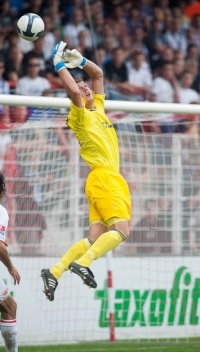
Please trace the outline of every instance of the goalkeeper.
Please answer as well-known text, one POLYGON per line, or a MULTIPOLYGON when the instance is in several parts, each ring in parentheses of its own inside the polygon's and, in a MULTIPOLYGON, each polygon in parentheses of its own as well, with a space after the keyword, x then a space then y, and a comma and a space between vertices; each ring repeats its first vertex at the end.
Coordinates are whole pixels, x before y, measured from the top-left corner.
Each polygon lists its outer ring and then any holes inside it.
POLYGON ((61 41, 53 49, 52 57, 55 69, 58 73, 63 85, 71 100, 70 112, 67 121, 68 126, 74 133, 80 145, 80 154, 91 170, 87 178, 85 191, 89 206, 89 215, 90 229, 88 237, 74 244, 64 255, 57 264, 50 269, 42 269, 41 274, 44 284, 44 291, 46 296, 50 301, 54 301, 54 294, 58 284, 58 280, 65 271, 70 270, 81 277, 84 283, 90 287, 96 288, 97 284, 93 274, 89 267, 93 260, 97 259, 116 247, 129 236, 129 225, 131 204, 130 195, 127 183, 119 173, 119 154, 117 137, 113 126, 106 116, 104 109, 104 103, 105 97, 102 70, 94 63, 83 57, 76 49, 71 50, 66 50, 66 43, 61 41), (76 83, 67 68, 73 69, 78 67, 84 69, 91 79, 91 90, 85 82, 81 80, 76 83))

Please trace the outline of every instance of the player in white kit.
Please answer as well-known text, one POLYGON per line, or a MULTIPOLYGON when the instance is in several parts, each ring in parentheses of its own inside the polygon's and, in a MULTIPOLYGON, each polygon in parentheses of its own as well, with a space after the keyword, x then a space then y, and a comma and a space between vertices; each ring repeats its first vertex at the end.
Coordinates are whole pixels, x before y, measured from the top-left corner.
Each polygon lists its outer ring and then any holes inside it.
MULTIPOLYGON (((6 352, 18 352, 18 335, 16 317, 17 304, 10 294, 9 289, 2 279, 0 277, 0 306, 1 318, 0 322, 1 328, 1 333, 4 340, 6 352)), ((6 186, 5 179, 2 173, 0 171, 0 261, 7 267, 8 271, 14 280, 14 284, 19 284, 20 280, 20 276, 16 268, 14 267, 7 251, 6 233, 7 231, 9 218, 7 210, 1 204, 6 192, 6 186)))

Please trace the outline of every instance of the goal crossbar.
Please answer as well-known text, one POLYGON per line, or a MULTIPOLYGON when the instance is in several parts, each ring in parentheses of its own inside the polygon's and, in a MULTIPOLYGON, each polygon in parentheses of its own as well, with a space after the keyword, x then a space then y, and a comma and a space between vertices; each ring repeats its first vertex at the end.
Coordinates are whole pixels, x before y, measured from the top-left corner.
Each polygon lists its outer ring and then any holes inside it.
MULTIPOLYGON (((200 114, 200 105, 184 104, 157 103, 151 102, 119 101, 105 100, 105 109, 109 111, 118 111, 133 112, 131 111, 140 112, 152 112, 163 113, 165 112, 169 113, 200 114)), ((66 98, 51 97, 51 100, 47 97, 26 96, 16 95, 10 95, 0 94, 0 104, 5 105, 19 106, 21 105, 25 106, 40 107, 66 108, 69 108, 70 104, 70 99, 66 98)))

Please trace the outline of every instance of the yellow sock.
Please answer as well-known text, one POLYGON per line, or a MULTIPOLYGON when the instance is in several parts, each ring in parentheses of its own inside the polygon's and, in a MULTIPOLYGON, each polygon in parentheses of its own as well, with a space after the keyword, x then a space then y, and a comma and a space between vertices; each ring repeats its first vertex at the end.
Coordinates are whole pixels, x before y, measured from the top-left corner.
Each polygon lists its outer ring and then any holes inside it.
POLYGON ((85 254, 78 260, 77 259, 77 263, 84 266, 89 267, 91 263, 94 259, 97 259, 102 256, 110 250, 116 248, 119 244, 124 239, 124 235, 115 230, 111 230, 111 231, 105 233, 100 236, 85 254))
POLYGON ((68 270, 69 264, 71 263, 82 256, 91 246, 91 244, 87 238, 84 239, 74 244, 65 254, 55 266, 50 270, 53 275, 56 279, 59 279, 61 275, 62 275, 64 271, 68 270))

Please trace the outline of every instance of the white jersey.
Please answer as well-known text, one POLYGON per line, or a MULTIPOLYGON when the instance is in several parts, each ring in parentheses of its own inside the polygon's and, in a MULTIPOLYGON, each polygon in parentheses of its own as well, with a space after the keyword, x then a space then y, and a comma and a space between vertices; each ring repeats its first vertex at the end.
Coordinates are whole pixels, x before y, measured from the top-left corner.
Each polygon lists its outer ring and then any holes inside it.
MULTIPOLYGON (((9 218, 7 210, 0 204, 0 241, 6 242, 6 233, 7 231, 9 218)), ((9 289, 2 279, 0 277, 0 303, 1 303, 7 299, 10 295, 10 293, 9 289)))
POLYGON ((6 239, 6 236, 8 225, 9 218, 7 210, 0 204, 0 241, 4 241, 5 243, 6 239))

